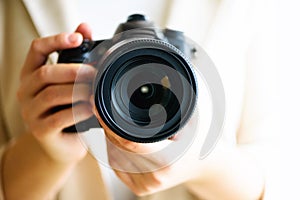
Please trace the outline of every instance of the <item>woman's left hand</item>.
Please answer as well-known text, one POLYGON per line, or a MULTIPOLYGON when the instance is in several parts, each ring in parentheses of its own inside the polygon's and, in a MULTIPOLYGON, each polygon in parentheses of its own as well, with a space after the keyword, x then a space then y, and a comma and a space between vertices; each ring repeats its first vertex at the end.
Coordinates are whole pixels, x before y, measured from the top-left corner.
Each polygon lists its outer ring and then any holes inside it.
POLYGON ((138 196, 142 196, 150 194, 175 186, 192 178, 193 174, 187 172, 195 170, 191 169, 187 163, 179 162, 170 162, 168 153, 161 150, 172 142, 176 142, 176 137, 173 137, 168 140, 166 140, 159 142, 147 144, 133 142, 120 137, 109 129, 99 116, 97 117, 105 131, 109 164, 120 179, 123 182, 138 196))

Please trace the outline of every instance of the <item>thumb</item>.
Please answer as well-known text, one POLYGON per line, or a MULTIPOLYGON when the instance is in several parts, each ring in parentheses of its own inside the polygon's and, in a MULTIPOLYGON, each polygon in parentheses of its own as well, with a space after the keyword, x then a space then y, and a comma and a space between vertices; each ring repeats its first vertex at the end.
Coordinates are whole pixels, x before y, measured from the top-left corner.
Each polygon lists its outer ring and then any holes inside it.
POLYGON ((87 39, 92 40, 92 31, 90 26, 86 23, 81 23, 77 28, 75 32, 77 32, 81 33, 84 39, 87 39))

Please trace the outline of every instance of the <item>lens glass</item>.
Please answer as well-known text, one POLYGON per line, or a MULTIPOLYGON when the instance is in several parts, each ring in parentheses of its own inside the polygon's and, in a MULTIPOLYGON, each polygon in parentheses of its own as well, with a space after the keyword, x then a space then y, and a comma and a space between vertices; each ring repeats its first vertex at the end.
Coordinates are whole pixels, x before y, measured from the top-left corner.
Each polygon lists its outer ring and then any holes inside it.
POLYGON ((105 108, 104 117, 108 118, 111 125, 116 128, 118 133, 123 137, 136 141, 142 142, 163 139, 175 133, 186 120, 188 116, 192 112, 195 101, 195 83, 191 78, 190 71, 187 70, 187 64, 171 53, 157 49, 147 49, 130 51, 119 57, 113 62, 99 83, 103 87, 98 91, 104 91, 103 96, 103 108, 105 108))

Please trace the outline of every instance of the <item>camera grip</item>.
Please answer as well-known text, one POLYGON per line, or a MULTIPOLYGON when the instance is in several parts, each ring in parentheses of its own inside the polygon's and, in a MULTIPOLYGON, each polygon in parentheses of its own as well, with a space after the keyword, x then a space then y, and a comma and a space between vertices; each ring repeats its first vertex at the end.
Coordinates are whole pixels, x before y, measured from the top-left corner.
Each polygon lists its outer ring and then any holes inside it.
MULTIPOLYGON (((96 41, 84 40, 82 44, 79 47, 70 49, 63 50, 59 51, 59 55, 57 63, 83 63, 89 57, 89 53, 95 46, 101 42, 102 41, 96 41)), ((92 128, 101 128, 101 126, 96 117, 94 116, 93 116, 88 119, 80 122, 64 129, 63 132, 66 133, 72 133, 83 132, 88 130, 92 128)), ((64 105, 56 107, 55 110, 57 111, 65 109, 72 107, 72 103, 68 105, 64 105)))

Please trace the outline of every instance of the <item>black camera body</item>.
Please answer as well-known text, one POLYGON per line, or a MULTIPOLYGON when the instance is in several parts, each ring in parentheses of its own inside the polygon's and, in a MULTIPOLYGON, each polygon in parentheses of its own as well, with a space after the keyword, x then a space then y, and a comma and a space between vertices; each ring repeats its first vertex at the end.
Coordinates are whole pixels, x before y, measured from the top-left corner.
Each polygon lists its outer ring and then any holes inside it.
MULTIPOLYGON (((158 30, 152 22, 146 20, 144 16, 139 14, 135 14, 129 16, 126 22, 119 25, 114 35, 111 39, 94 41, 86 40, 77 48, 63 50, 59 52, 58 63, 84 63, 93 65, 98 71, 93 85, 95 97, 95 104, 100 117, 103 121, 113 132, 126 139, 136 142, 146 143, 159 141, 170 137, 178 131, 188 120, 192 114, 196 104, 197 90, 197 81, 189 59, 193 56, 194 48, 188 45, 182 32, 168 29, 158 30)), ((64 129, 64 132, 69 133, 82 132, 95 127, 100 127, 98 120, 94 117, 75 125, 64 129)))

